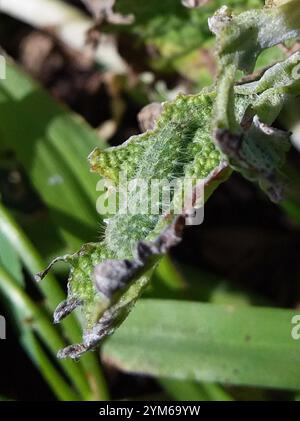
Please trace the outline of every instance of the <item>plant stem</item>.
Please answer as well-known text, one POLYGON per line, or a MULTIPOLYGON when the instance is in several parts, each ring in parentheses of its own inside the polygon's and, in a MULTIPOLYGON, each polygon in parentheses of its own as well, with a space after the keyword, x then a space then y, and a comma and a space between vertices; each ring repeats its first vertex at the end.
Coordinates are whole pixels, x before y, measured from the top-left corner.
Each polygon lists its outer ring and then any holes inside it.
MULTIPOLYGON (((94 26, 93 20, 75 7, 65 3, 60 0, 25 0, 1 0, 1 11, 34 27, 45 31, 47 28, 68 46, 76 50, 82 51, 87 53, 86 43, 87 31, 94 26)), ((116 47, 110 38, 103 35, 99 46, 93 54, 95 61, 113 71, 117 73, 125 73, 128 67, 119 54, 116 47)))
MULTIPOLYGON (((31 242, 15 221, 10 214, 0 202, 0 229, 13 246, 18 253, 23 263, 32 276, 46 267, 45 263, 31 242)), ((91 388, 94 399, 104 400, 108 400, 108 393, 106 383, 100 367, 100 364, 95 355, 90 353, 81 358, 81 363, 84 369, 87 380, 91 388)), ((44 281, 37 285, 46 299, 46 306, 51 313, 58 303, 64 300, 65 296, 64 292, 53 275, 49 273, 44 281)), ((81 337, 81 331, 75 317, 72 315, 62 322, 62 326, 69 340, 73 342, 78 342, 81 337)))

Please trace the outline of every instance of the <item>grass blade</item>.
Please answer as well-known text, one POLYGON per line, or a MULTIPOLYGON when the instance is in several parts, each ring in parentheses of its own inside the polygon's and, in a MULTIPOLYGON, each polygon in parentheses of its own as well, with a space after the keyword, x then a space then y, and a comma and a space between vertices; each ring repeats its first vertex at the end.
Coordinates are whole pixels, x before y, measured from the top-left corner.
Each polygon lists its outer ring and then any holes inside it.
POLYGON ((1 117, 0 126, 1 136, 0 151, 13 151, 16 159, 24 168, 32 184, 38 192, 49 209, 51 217, 59 228, 66 242, 75 250, 84 240, 91 241, 96 239, 97 232, 96 228, 99 217, 96 211, 96 176, 90 174, 86 160, 88 155, 95 146, 104 145, 93 130, 86 125, 83 120, 55 102, 48 93, 8 60, 7 67, 7 79, 0 81, 0 109, 1 117))
MULTIPOLYGON (((22 316, 23 323, 27 323, 37 332, 39 336, 54 356, 56 356, 57 350, 65 346, 64 342, 60 337, 57 331, 48 319, 44 311, 36 305, 18 285, 17 283, 5 269, 4 267, 0 266, 0 289, 3 294, 18 310, 22 316)), ((91 399, 91 392, 85 379, 82 375, 81 368, 72 361, 65 360, 59 362, 62 367, 81 395, 82 399, 87 400, 91 399)))
MULTIPOLYGON (((25 266, 33 277, 39 271, 45 268, 46 264, 41 257, 30 241, 0 201, 0 231, 2 235, 6 237, 19 255, 25 266)), ((101 399, 105 400, 108 396, 107 387, 100 368, 100 363, 94 354, 87 354, 81 359, 81 363, 84 369, 87 380, 89 381, 92 392, 95 399, 101 399)), ((38 286, 46 300, 46 305, 51 314, 59 302, 63 301, 65 296, 63 291, 56 279, 52 274, 48 274, 47 278, 42 283, 38 283, 38 286)), ((78 324, 72 315, 61 324, 67 337, 73 342, 77 342, 80 338, 81 332, 78 324)))
POLYGON ((299 343, 291 337, 293 311, 267 308, 247 307, 238 307, 165 300, 143 300, 138 303, 135 311, 124 324, 104 346, 104 359, 126 371, 144 373, 162 377, 222 383, 227 384, 255 386, 295 390, 300 389, 300 362, 299 343))

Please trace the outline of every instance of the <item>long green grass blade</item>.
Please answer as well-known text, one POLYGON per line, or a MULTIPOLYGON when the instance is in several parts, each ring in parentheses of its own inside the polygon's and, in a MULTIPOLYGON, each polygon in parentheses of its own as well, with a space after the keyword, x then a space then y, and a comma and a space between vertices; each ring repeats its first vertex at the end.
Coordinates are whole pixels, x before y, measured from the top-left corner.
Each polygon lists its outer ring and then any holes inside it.
POLYGON ((58 226, 66 242, 74 250, 85 240, 92 241, 96 239, 96 230, 97 222, 100 218, 96 211, 96 203, 97 193, 95 188, 97 177, 89 173, 86 157, 95 146, 103 146, 103 142, 98 137, 95 132, 86 125, 83 120, 55 102, 48 93, 44 90, 29 77, 8 60, 7 67, 7 76, 5 80, 0 80, 0 131, 1 135, 0 144, 0 152, 13 152, 15 158, 24 168, 31 182, 49 209, 51 217, 58 226))
MULTIPOLYGON (((0 235, 5 236, 10 242, 18 254, 31 275, 33 276, 39 271, 43 269, 46 265, 42 258, 38 252, 10 214, 0 202, 0 235)), ((108 396, 106 384, 101 371, 99 362, 94 354, 90 354, 82 357, 81 364, 84 369, 86 377, 92 391, 93 397, 100 400, 101 399, 105 400, 108 396)), ((37 285, 44 296, 46 305, 51 314, 59 302, 64 299, 64 292, 53 275, 49 274, 43 282, 37 285)), ((80 339, 80 328, 73 315, 63 322, 62 326, 66 337, 75 342, 80 339)), ((12 265, 6 265, 9 267, 12 265)))
POLYGON ((68 401, 77 401, 81 398, 72 389, 66 382, 63 377, 58 371, 48 357, 37 339, 32 331, 28 328, 24 327, 22 334, 21 340, 22 346, 26 349, 27 353, 42 375, 45 379, 47 383, 52 389, 54 393, 59 400, 68 401))
MULTIPOLYGON (((6 302, 6 307, 12 311, 13 319, 12 321, 14 326, 19 333, 21 343, 30 358, 45 379, 57 398, 61 400, 76 400, 79 398, 66 382, 45 353, 31 329, 30 324, 22 322, 22 314, 17 307, 13 306, 11 302, 6 302)), ((11 245, 3 233, 0 230, 0 264, 9 272, 19 285, 24 285, 24 281, 20 259, 16 251, 11 245)))
MULTIPOLYGON (((55 328, 48 319, 44 311, 37 306, 21 288, 20 288, 15 280, 4 267, 0 266, 0 291, 18 310, 22 317, 23 323, 29 323, 32 329, 36 331, 51 353, 55 356, 58 349, 64 346, 64 342, 55 328)), ((82 374, 81 368, 72 361, 60 361, 60 364, 67 374, 69 378, 74 384, 81 395, 82 399, 87 400, 91 399, 91 392, 85 378, 82 374)))
POLYGON ((151 374, 155 376, 231 384, 295 390, 300 389, 300 363, 299 342, 291 337, 293 311, 278 309, 250 307, 239 307, 166 300, 142 300, 124 325, 104 346, 104 358, 121 369, 127 371, 151 374))

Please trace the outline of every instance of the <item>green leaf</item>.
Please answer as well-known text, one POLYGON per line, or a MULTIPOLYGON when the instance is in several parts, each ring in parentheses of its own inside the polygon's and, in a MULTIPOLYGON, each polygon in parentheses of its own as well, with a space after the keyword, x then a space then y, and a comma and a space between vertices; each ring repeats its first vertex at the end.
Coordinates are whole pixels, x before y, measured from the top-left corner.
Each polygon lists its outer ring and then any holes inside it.
POLYGON ((10 274, 13 277, 22 285, 24 285, 23 278, 21 261, 17 253, 1 230, 0 233, 0 263, 10 274))
POLYGON ((299 201, 287 200, 285 200, 281 205, 281 206, 285 211, 290 218, 299 226, 300 226, 300 205, 299 201))
MULTIPOLYGON (((115 8, 118 12, 124 15, 133 14, 135 19, 132 25, 108 27, 112 31, 118 31, 130 33, 137 39, 137 37, 149 46, 154 47, 160 56, 151 59, 154 68, 165 68, 166 71, 175 70, 179 71, 183 76, 199 82, 201 86, 205 85, 204 79, 212 81, 212 74, 206 67, 206 60, 209 52, 213 47, 212 43, 213 37, 209 30, 207 22, 209 17, 220 7, 224 4, 224 0, 214 0, 198 9, 189 9, 183 6, 180 0, 152 0, 149 3, 138 0, 117 0, 115 8)), ((263 4, 263 0, 229 0, 225 3, 238 12, 255 7, 259 7, 263 4)), ((211 57, 211 63, 215 60, 211 57)))
MULTIPOLYGON (((44 309, 33 301, 27 294, 18 284, 5 268, 0 265, 0 292, 10 303, 14 310, 20 325, 20 329, 22 333, 22 340, 26 340, 23 344, 26 348, 29 338, 27 333, 29 328, 35 331, 51 353, 55 354, 58 348, 64 345, 64 339, 53 325, 44 309), (25 323, 25 329, 22 328, 25 323)), ((76 365, 74 361, 60 361, 60 365, 65 371, 69 378, 74 384, 81 396, 86 400, 91 398, 92 394, 87 381, 82 371, 80 366, 76 365)), ((33 354, 33 350, 31 350, 31 356, 35 355, 35 363, 41 362, 47 365, 48 357, 44 358, 40 361, 41 353, 33 354)), ((49 370, 49 367, 40 367, 44 376, 46 376, 49 382, 49 375, 53 375, 57 371, 49 370)), ((64 397, 66 392, 69 387, 64 387, 64 397)), ((53 387, 54 382, 50 383, 53 387)))
POLYGON ((155 376, 232 384, 296 390, 300 388, 300 357, 298 341, 292 339, 291 330, 293 326, 291 321, 296 312, 287 310, 249 307, 239 307, 160 300, 141 300, 137 305, 135 310, 119 330, 103 345, 103 359, 124 371, 147 374, 155 376))
POLYGON ((78 401, 81 397, 75 393, 65 380, 61 374, 57 369, 44 350, 38 339, 33 332, 30 327, 26 327, 20 319, 21 334, 20 341, 23 347, 26 351, 29 357, 35 365, 38 371, 40 372, 59 400, 68 401, 78 401))
POLYGON ((171 397, 178 401, 229 401, 233 400, 221 387, 215 384, 209 383, 205 383, 201 384, 194 381, 189 380, 165 379, 160 379, 160 383, 165 389, 171 397))
POLYGON ((71 244, 73 250, 80 245, 83 241, 96 239, 95 227, 99 219, 95 207, 97 195, 95 186, 96 182, 95 176, 89 173, 86 163, 86 158, 91 149, 103 144, 94 131, 87 126, 84 121, 57 103, 38 85, 8 60, 7 67, 7 78, 0 81, 0 152, 13 152, 15 158, 24 168, 31 182, 48 207, 52 219, 59 228, 67 244, 71 244))
MULTIPOLYGON (((59 355, 76 357, 97 344, 101 338, 115 329, 124 318, 149 281, 149 275, 162 255, 173 245, 179 241, 184 223, 183 218, 174 212, 174 204, 182 195, 182 190, 185 180, 193 180, 193 205, 184 203, 180 211, 187 212, 193 207, 197 207, 199 199, 203 200, 201 186, 205 187, 206 199, 216 187, 230 175, 231 171, 227 167, 226 162, 222 160, 211 139, 210 132, 210 123, 214 92, 201 92, 200 94, 187 96, 179 95, 175 101, 165 104, 163 111, 154 129, 131 138, 121 146, 102 151, 95 149, 90 158, 92 168, 116 186, 121 168, 127 170, 127 180, 132 181, 140 178, 148 184, 140 196, 139 185, 129 192, 127 200, 129 204, 146 203, 152 179, 158 180, 162 192, 162 182, 177 179, 182 182, 175 188, 170 204, 166 207, 161 193, 158 199, 159 209, 166 208, 156 214, 126 211, 121 207, 106 220, 107 225, 102 242, 84 245, 79 253, 57 259, 71 264, 72 270, 69 280, 69 299, 59 307, 55 314, 55 320, 59 321, 73 310, 75 306, 82 306, 85 321, 84 326, 83 343, 65 350, 59 355)), ((118 188, 120 192, 129 186, 121 184, 118 188)), ((49 269, 38 276, 42 278, 49 269)))
MULTIPOLYGON (((24 322, 24 315, 21 309, 9 298, 5 302, 5 306, 10 310, 14 327, 15 327, 22 345, 28 356, 32 361, 43 376, 58 398, 65 400, 75 400, 79 398, 73 391, 53 365, 53 363, 46 354, 43 349, 32 330, 31 324, 24 322)), ((15 282, 24 288, 24 282, 21 261, 16 251, 11 244, 2 231, 0 231, 0 270, 3 266, 15 282)))
MULTIPOLYGON (((0 271, 4 269, 3 273, 8 272, 8 276, 2 275, 6 278, 10 278, 10 283, 16 282, 22 286, 22 291, 26 290, 24 282, 20 262, 16 259, 20 259, 30 274, 34 275, 37 271, 45 266, 42 259, 29 240, 16 223, 9 213, 2 205, 0 200, 0 271), (13 259, 1 261, 1 256, 5 256, 13 255, 13 259), (13 273, 18 274, 18 278, 13 277, 13 273)), ((22 299, 26 302, 30 301, 29 297, 25 292, 21 299, 16 299, 10 287, 6 290, 4 286, 3 291, 4 297, 8 292, 8 298, 5 302, 10 308, 14 318, 19 332, 20 340, 27 353, 41 372, 46 378, 50 386, 53 387, 55 393, 62 399, 74 399, 74 394, 69 391, 59 373, 57 373, 50 360, 44 353, 43 348, 35 336, 33 319, 24 314, 21 304, 22 299), (29 319, 30 323, 25 320, 29 319)), ((99 361, 96 355, 90 354, 84 357, 74 368, 73 373, 76 378, 79 375, 87 386, 91 389, 88 393, 88 398, 103 399, 107 397, 106 385, 99 366, 99 361), (80 371, 81 365, 84 372, 80 371)), ((37 306, 33 303, 33 306, 38 312, 48 310, 44 315, 51 318, 48 321, 51 327, 53 310, 64 297, 64 292, 55 277, 51 273, 45 283, 36 285, 45 299, 37 306)), ((77 341, 80 337, 80 327, 73 315, 72 317, 65 321, 61 327, 61 342, 56 342, 59 344, 64 344, 64 340, 77 341)), ((52 346, 56 339, 46 335, 47 340, 52 346)), ((2 283, 7 282, 7 279, 2 281, 2 283)))
POLYGON ((275 153, 275 146, 286 148, 282 133, 274 129, 270 139, 268 135, 269 130, 260 124, 259 120, 266 124, 271 124, 278 115, 290 94, 296 95, 299 90, 299 78, 295 77, 294 71, 299 62, 299 53, 294 55, 289 59, 272 67, 262 78, 259 82, 247 85, 249 89, 256 86, 252 94, 259 93, 259 87, 264 87, 264 93, 254 107, 246 112, 241 122, 235 117, 235 103, 234 86, 237 76, 237 71, 252 72, 260 53, 269 48, 300 35, 300 9, 298 0, 288 0, 284 2, 271 3, 269 7, 259 10, 252 10, 234 16, 227 6, 222 7, 210 20, 210 29, 217 35, 219 72, 217 83, 217 92, 214 110, 214 135, 216 142, 220 149, 228 158, 231 164, 247 178, 251 180, 256 180, 267 193, 272 200, 277 201, 281 198, 281 190, 279 168, 270 152, 272 147, 275 153), (269 153, 266 153, 265 147, 269 148, 269 153), (271 139, 273 146, 268 145, 271 139))
MULTIPOLYGON (((242 170, 247 178, 259 181, 263 188, 274 198, 277 192, 276 177, 284 163, 286 154, 289 148, 288 133, 277 130, 261 122, 260 118, 271 124, 285 102, 286 97, 299 92, 300 86, 291 76, 293 66, 300 58, 300 53, 269 69, 259 81, 235 87, 234 116, 240 124, 249 111, 253 112, 252 122, 241 145, 238 138, 229 139, 225 153, 221 154, 215 144, 211 135, 214 103, 217 94, 212 90, 204 90, 196 95, 179 95, 174 101, 165 103, 153 129, 138 136, 134 136, 122 145, 102 151, 96 148, 89 157, 93 170, 105 177, 113 194, 117 191, 120 196, 128 189, 128 181, 143 180, 144 186, 141 191, 139 183, 129 191, 125 203, 113 210, 107 218, 102 242, 86 244, 77 254, 63 256, 55 260, 70 263, 72 270, 69 278, 68 299, 57 308, 54 320, 59 321, 80 305, 83 312, 84 322, 83 344, 72 346, 58 354, 62 357, 70 356, 74 358, 97 345, 101 339, 115 330, 125 318, 135 302, 149 282, 152 270, 166 252, 180 241, 182 231, 191 210, 200 206, 221 182, 225 181, 232 171, 228 166, 228 159, 234 169, 242 170), (154 214, 149 211, 151 182, 158 179, 161 192, 164 181, 180 180, 172 193, 171 202, 166 207, 162 193, 156 198, 160 211, 154 214), (175 213, 175 205, 182 196, 182 186, 191 179, 193 183, 192 204, 184 201, 179 213, 175 213), (138 212, 139 204, 148 204, 147 212, 138 212), (127 204, 137 206, 137 211, 126 209, 127 204), (122 169, 126 171, 125 179, 119 175, 122 169)), ((42 278, 53 265, 37 276, 42 278)))
MULTIPOLYGON (((92 170, 106 179, 108 197, 119 198, 126 192, 126 201, 108 213, 102 242, 85 244, 78 253, 57 258, 45 271, 36 276, 40 280, 56 261, 63 261, 71 265, 68 287, 68 299, 59 305, 54 316, 57 323, 77 307, 81 307, 84 321, 83 330, 83 343, 73 345, 59 352, 59 357, 78 357, 88 350, 93 348, 107 335, 112 333, 126 317, 140 295, 149 282, 151 274, 162 256, 180 241, 183 227, 187 223, 189 214, 201 206, 219 184, 231 174, 231 168, 241 171, 244 176, 259 183, 272 199, 278 200, 281 192, 281 184, 278 180, 289 146, 289 134, 269 126, 274 122, 285 102, 291 96, 299 94, 300 84, 293 76, 293 70, 300 60, 300 53, 296 53, 283 62, 268 69, 258 81, 233 87, 233 83, 238 67, 247 68, 245 50, 249 49, 249 62, 255 64, 257 54, 262 45, 268 46, 268 35, 263 26, 269 27, 282 22, 282 11, 252 11, 233 17, 224 9, 211 20, 211 27, 219 36, 221 63, 221 74, 217 91, 205 89, 195 95, 180 95, 173 101, 164 103, 161 112, 152 129, 138 136, 133 136, 122 145, 103 151, 96 148, 89 157, 92 170), (219 125, 218 109, 223 116, 229 105, 229 122, 243 129, 243 136, 219 125), (159 193, 155 201, 158 211, 153 213, 149 203, 153 179, 158 181, 159 193), (162 193, 165 180, 169 183, 176 180, 177 184, 172 191, 171 202, 166 204, 162 193), (183 198, 182 187, 186 182, 192 180, 193 184, 189 197, 184 197, 179 213, 175 211, 179 200, 183 198), (231 43, 241 36, 241 51, 230 54, 231 43), (249 31, 253 34, 248 44, 247 38, 249 31), (133 187, 128 188, 128 182, 134 182, 133 187), (139 211, 141 204, 149 206, 139 211), (252 33, 251 22, 257 30, 252 33), (138 180, 142 180, 143 188, 139 185, 138 180), (121 170, 126 172, 125 176, 120 175, 121 170)), ((283 39, 288 30, 281 27, 283 39)))

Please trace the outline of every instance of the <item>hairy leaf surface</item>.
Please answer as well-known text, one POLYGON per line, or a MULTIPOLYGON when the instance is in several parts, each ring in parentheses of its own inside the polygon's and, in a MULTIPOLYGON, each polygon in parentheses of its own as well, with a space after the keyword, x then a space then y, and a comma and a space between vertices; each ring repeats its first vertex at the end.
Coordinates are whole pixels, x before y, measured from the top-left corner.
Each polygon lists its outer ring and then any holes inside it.
MULTIPOLYGON (((271 127, 287 99, 300 93, 299 80, 294 77, 294 70, 300 61, 300 54, 297 53, 266 71, 259 80, 245 84, 234 86, 236 72, 239 68, 249 70, 253 68, 260 50, 298 34, 295 21, 286 25, 287 9, 280 8, 252 11, 233 17, 224 8, 211 22, 211 26, 218 36, 220 60, 220 75, 216 89, 204 90, 196 95, 179 95, 173 102, 165 103, 153 129, 138 136, 134 136, 122 145, 103 151, 95 149, 89 157, 92 170, 106 179, 110 189, 120 195, 124 186, 120 171, 126 172, 127 181, 141 180, 145 183, 142 189, 135 186, 129 190, 127 204, 147 203, 151 183, 156 179, 160 183, 181 180, 174 186, 170 203, 160 193, 157 198, 159 213, 127 211, 121 204, 116 213, 107 216, 102 242, 84 245, 78 253, 55 259, 65 261, 71 265, 68 299, 58 307, 55 313, 55 321, 58 322, 77 307, 81 307, 84 327, 83 343, 73 345, 59 352, 59 356, 76 358, 86 351, 95 347, 103 337, 113 332, 125 318, 149 281, 154 268, 163 254, 180 241, 183 229, 195 209, 199 208, 218 185, 228 177, 233 169, 241 171, 244 176, 259 183, 272 199, 277 200, 280 195, 280 171, 289 147, 288 134, 271 127), (191 197, 185 197, 181 213, 175 213, 175 206, 182 194, 181 187, 188 178, 194 181, 191 197), (275 23, 281 27, 275 42, 268 32, 275 23)), ((38 277, 43 277, 51 266, 38 277)))

